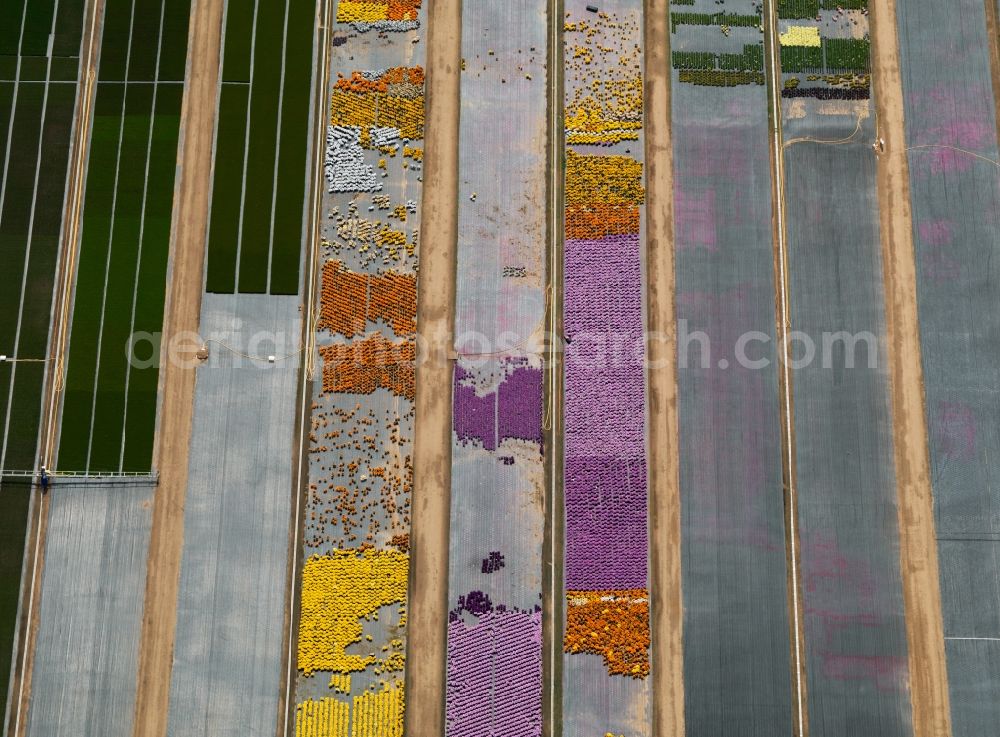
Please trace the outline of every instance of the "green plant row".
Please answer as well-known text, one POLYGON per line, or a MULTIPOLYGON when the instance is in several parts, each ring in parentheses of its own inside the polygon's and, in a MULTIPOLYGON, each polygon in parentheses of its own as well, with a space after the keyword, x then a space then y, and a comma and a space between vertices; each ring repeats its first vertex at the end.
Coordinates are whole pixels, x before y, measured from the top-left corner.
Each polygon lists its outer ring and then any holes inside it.
POLYGON ((672 65, 674 69, 693 70, 714 70, 717 66, 718 54, 711 52, 700 52, 674 51, 672 54, 672 65))
POLYGON ((694 5, 696 0, 671 0, 671 4, 676 5, 694 5))
POLYGON ((679 74, 679 81, 683 83, 689 83, 702 86, 725 87, 731 87, 754 84, 761 85, 765 84, 764 74, 760 72, 689 70, 682 70, 679 74))
POLYGON ((868 6, 868 0, 820 0, 821 6, 824 10, 835 10, 839 8, 844 9, 866 9, 868 6))
POLYGON ((671 13, 670 19, 672 33, 676 32, 678 26, 685 25, 717 26, 726 25, 732 27, 758 27, 761 23, 761 15, 744 15, 722 12, 713 14, 681 12, 683 13, 671 13))
POLYGON ((870 66, 870 45, 867 39, 822 39, 822 47, 810 47, 788 46, 781 47, 781 61, 782 71, 788 73, 811 71, 850 72, 866 72, 870 66))
POLYGON ((820 6, 820 0, 779 0, 778 9, 778 17, 784 19, 797 19, 814 18, 818 15, 820 6))
POLYGON ((782 46, 780 59, 782 71, 787 73, 796 72, 801 72, 814 69, 823 70, 823 51, 821 47, 782 46))
POLYGON ((719 69, 729 71, 763 71, 763 44, 749 44, 744 46, 743 53, 723 53, 678 51, 672 52, 672 68, 683 70, 714 70, 719 69))
POLYGON ((823 39, 823 46, 825 50, 826 69, 830 71, 867 71, 870 67, 870 42, 866 39, 831 39, 823 39))
POLYGON ((742 54, 728 53, 723 53, 719 55, 719 67, 724 70, 739 71, 763 71, 763 43, 744 45, 742 54))

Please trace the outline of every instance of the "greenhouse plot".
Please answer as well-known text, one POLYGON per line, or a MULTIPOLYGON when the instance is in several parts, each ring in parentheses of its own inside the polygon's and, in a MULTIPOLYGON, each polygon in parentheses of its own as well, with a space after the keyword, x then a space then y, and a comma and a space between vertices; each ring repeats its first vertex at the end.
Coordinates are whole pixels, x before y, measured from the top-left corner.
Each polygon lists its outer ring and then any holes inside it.
POLYGON ((287 4, 262 0, 226 0, 223 44, 206 275, 206 291, 220 293, 263 293, 291 295, 298 294, 306 191, 310 88, 317 0, 290 0, 287 4))
MULTIPOLYGON (((818 24, 792 27, 780 37, 781 48, 786 228, 789 256, 791 326, 817 340, 830 335, 823 358, 793 372, 798 510, 810 735, 841 735, 863 724, 883 735, 912 735, 908 653, 900 567, 893 443, 888 377, 882 263, 876 183, 875 128, 868 93, 867 8, 863 3, 854 10, 820 10, 818 24), (791 98, 785 94, 800 70, 786 65, 786 50, 809 47, 787 45, 787 36, 798 29, 818 27, 828 70, 849 68, 865 84, 865 96, 791 98), (864 45, 851 61, 830 62, 834 41, 864 45), (816 141, 839 141, 838 145, 819 145, 816 141)), ((835 91, 844 87, 817 87, 807 78, 805 87, 835 91)), ((793 345, 796 358, 802 349, 793 345)))
POLYGON ((303 568, 301 575, 295 712, 297 736, 342 735, 401 737, 405 705, 404 686, 407 581, 409 573, 409 511, 413 480, 412 462, 417 248, 424 114, 422 25, 424 14, 419 2, 339 4, 332 36, 330 102, 323 175, 323 211, 317 333, 319 374, 313 383, 309 442, 309 488, 304 511, 303 568))
POLYGON ((138 660, 154 490, 149 481, 123 485, 89 480, 51 491, 48 536, 42 577, 38 628, 32 675, 30 708, 25 715, 27 737, 79 734, 99 734, 111 737, 132 736, 138 660))
POLYGON ((563 727, 567 736, 607 732, 641 735, 649 733, 649 628, 645 380, 643 355, 644 254, 641 215, 645 195, 642 156, 642 4, 624 1, 607 3, 599 13, 588 12, 582 2, 568 2, 564 26, 565 118, 567 149, 565 153, 564 269, 565 397, 564 481, 565 511, 565 626, 563 644, 563 727), (615 218, 600 218, 602 211, 616 212, 615 218))
POLYGON ((542 731, 542 550, 544 524, 543 383, 540 333, 545 320, 547 272, 546 223, 546 4, 537 0, 498 4, 471 0, 463 3, 457 271, 455 324, 456 350, 461 354, 454 371, 447 663, 446 734, 455 737, 477 737, 483 733, 539 737, 542 731))
POLYGON ((101 40, 101 54, 95 91, 72 318, 72 329, 68 350, 58 464, 59 470, 92 472, 147 471, 151 468, 157 404, 158 364, 137 352, 135 362, 129 360, 132 335, 159 333, 162 328, 179 124, 185 66, 189 3, 160 0, 109 0, 101 40))
MULTIPOLYGON (((167 734, 171 737, 212 737, 230 730, 245 735, 273 735, 284 674, 282 667, 286 597, 284 587, 289 555, 288 525, 292 500, 288 490, 293 481, 293 445, 299 360, 292 358, 278 362, 250 361, 228 351, 219 351, 197 369, 191 446, 184 514, 184 545, 181 563, 167 734)), ((298 335, 299 297, 264 295, 205 295, 199 329, 206 335, 223 336, 228 345, 246 347, 260 335, 298 335)), ((284 345, 266 350, 285 351, 284 345)))
MULTIPOLYGON (((83 3, 66 0, 56 8, 54 0, 23 0, 4 4, 0 17, 0 261, 5 279, 0 294, 0 354, 20 361, 0 363, 0 483, 3 471, 32 471, 35 465, 54 278, 59 249, 66 176, 77 88, 83 3), (49 34, 54 41, 49 55, 49 34)), ((0 507, 3 511, 0 533, 0 696, 6 697, 17 610, 30 488, 16 481, 0 486, 0 507)))
POLYGON ((1000 720, 1000 599, 997 573, 1000 562, 1000 501, 995 483, 1000 446, 997 424, 1000 408, 996 388, 1000 382, 996 362, 981 359, 999 353, 1000 315, 997 311, 998 260, 994 257, 1000 233, 996 204, 1000 195, 996 167, 981 158, 997 161, 998 153, 995 100, 988 44, 998 42, 989 36, 983 1, 965 0, 944 6, 922 0, 896 4, 909 170, 926 415, 940 564, 940 580, 953 735, 963 737, 988 733, 1000 720))
MULTIPOLYGON (((722 735, 737 727, 748 734, 791 734, 793 721, 789 622, 778 383, 775 346, 771 178, 768 139, 767 91, 763 83, 763 35, 758 24, 724 27, 672 22, 671 130, 674 160, 673 187, 676 309, 678 321, 678 392, 684 659, 685 726, 690 735, 722 735), (739 362, 733 354, 741 337, 752 330, 765 337, 745 347, 752 360, 768 359, 771 368, 756 370, 739 362), (684 66, 695 53, 724 61, 722 68, 693 70, 684 66), (737 74, 749 75, 745 84, 733 84, 737 74), (707 351, 698 335, 709 338, 707 351)), ((699 0, 691 5, 671 5, 671 16, 712 15, 719 7, 711 0, 699 0)), ((755 2, 727 3, 727 12, 747 17, 755 12, 755 2)))

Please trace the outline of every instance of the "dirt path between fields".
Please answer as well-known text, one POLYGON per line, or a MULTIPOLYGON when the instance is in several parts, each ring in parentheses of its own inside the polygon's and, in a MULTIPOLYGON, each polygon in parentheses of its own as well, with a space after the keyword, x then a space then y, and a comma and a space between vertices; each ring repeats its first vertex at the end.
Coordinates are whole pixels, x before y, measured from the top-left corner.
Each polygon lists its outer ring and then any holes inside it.
POLYGON ((873 0, 871 8, 872 72, 880 135, 887 148, 878 161, 878 192, 885 289, 896 472, 901 565, 909 654, 910 682, 915 737, 946 737, 951 734, 949 697, 944 647, 937 550, 930 474, 916 292, 916 270, 913 240, 903 102, 896 21, 896 0, 873 0))
POLYGON ((649 525, 651 564, 650 592, 651 606, 653 737, 683 737, 685 731, 682 627, 681 548, 677 384, 673 211, 668 0, 647 0, 645 5, 644 72, 645 119, 644 124, 647 200, 646 250, 648 329, 652 338, 648 345, 648 371, 649 525))
MULTIPOLYGON (((995 105, 1000 106, 1000 16, 1000 11, 995 0, 985 0, 986 26, 989 44, 989 50, 992 84, 995 105)), ((998 140, 1000 140, 1000 116, 997 116, 996 121, 998 140)))
MULTIPOLYGON (((155 496, 140 647, 134 726, 134 737, 164 737, 166 731, 183 535, 184 512, 196 371, 164 360, 161 372, 162 400, 155 461, 161 477, 155 496)), ((171 337, 183 331, 198 331, 203 281, 203 268, 208 217, 223 6, 221 0, 196 0, 192 8, 187 69, 180 135, 179 180, 175 191, 168 291, 163 338, 164 356, 171 337)))
POLYGON ((449 524, 450 516, 452 373, 450 357, 453 341, 457 236, 458 159, 461 40, 461 0, 439 0, 430 4, 427 19, 427 54, 425 152, 420 241, 420 271, 418 292, 417 321, 420 337, 416 381, 413 463, 414 485, 412 502, 406 682, 407 704, 405 720, 407 737, 439 737, 445 733, 444 723, 448 581, 449 524))

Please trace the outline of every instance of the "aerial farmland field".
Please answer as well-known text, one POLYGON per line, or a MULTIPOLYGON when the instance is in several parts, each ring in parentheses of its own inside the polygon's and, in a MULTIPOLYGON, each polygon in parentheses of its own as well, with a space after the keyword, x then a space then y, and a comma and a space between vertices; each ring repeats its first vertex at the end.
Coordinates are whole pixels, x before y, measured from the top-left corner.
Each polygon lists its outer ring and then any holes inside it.
POLYGON ((78 267, 64 393, 59 465, 63 470, 87 472, 150 471, 157 406, 157 365, 136 366, 125 351, 131 335, 159 333, 162 324, 179 123, 186 44, 187 2, 143 0, 134 7, 123 0, 107 4, 97 78, 78 267))
POLYGON ((316 4, 313 0, 294 0, 285 5, 251 0, 235 0, 226 3, 225 24, 206 283, 206 291, 220 293, 265 293, 290 295, 298 293, 305 189, 312 39, 316 4))
MULTIPOLYGON (((56 9, 53 2, 35 0, 4 4, 0 48, 0 258, 6 283, 0 297, 0 354, 18 359, 18 363, 2 363, 0 372, 0 470, 30 472, 36 467, 37 430, 42 410, 42 393, 49 334, 49 319, 59 243, 65 183, 76 96, 83 9, 81 2, 64 2, 56 9), (53 34, 52 55, 47 54, 49 33, 53 34)), ((0 535, 0 694, 6 695, 14 637, 30 491, 24 480, 0 475, 4 530, 0 535)))
POLYGON ((900 5, 898 27, 904 98, 917 285, 929 445, 941 581, 941 594, 953 734, 957 737, 980 734, 1000 718, 1000 592, 996 570, 1000 535, 995 478, 1000 440, 997 430, 997 363, 979 359, 998 352, 998 320, 995 297, 996 269, 994 254, 1000 233, 996 204, 1000 192, 994 163, 998 158, 996 95, 997 71, 988 54, 988 15, 979 3, 962 1, 950 7, 947 17, 935 4, 922 1, 900 5))
POLYGON ((1000 534, 997 491, 1000 198, 1000 7, 995 0, 562 0, 288 0, 11 0, 0 4, 0 610, 0 693, 5 697, 4 737, 487 737, 856 737, 991 737, 1000 718, 1000 534))
POLYGON ((471 737, 486 729, 529 737, 542 734, 542 602, 543 540, 547 492, 543 434, 543 375, 540 337, 545 322, 548 254, 546 247, 546 101, 547 49, 545 4, 532 0, 499 5, 465 2, 463 7, 458 219, 458 273, 454 332, 459 357, 454 372, 451 521, 450 526, 446 722, 448 735, 471 737))
MULTIPOLYGON (((750 733, 771 729, 788 732, 793 724, 791 681, 788 665, 790 642, 784 512, 781 495, 782 460, 777 371, 753 371, 725 353, 705 355, 699 341, 679 339, 679 393, 682 584, 685 605, 684 636, 685 722, 694 734, 724 733, 727 724, 743 724, 750 733), (720 704, 719 693, 740 694, 720 704)), ((770 339, 774 334, 774 293, 767 93, 764 83, 764 39, 758 25, 734 27, 728 37, 718 27, 687 22, 671 24, 671 43, 677 317, 684 335, 706 334, 727 351, 748 330, 759 330, 770 339), (703 69, 691 68, 699 53, 713 55, 703 69)), ((692 6, 671 6, 671 18, 693 21, 717 11, 714 3, 697 2, 692 6)), ((747 16, 756 13, 756 3, 728 4, 727 12, 747 16)), ((775 359, 774 346, 754 344, 754 359, 775 359)))

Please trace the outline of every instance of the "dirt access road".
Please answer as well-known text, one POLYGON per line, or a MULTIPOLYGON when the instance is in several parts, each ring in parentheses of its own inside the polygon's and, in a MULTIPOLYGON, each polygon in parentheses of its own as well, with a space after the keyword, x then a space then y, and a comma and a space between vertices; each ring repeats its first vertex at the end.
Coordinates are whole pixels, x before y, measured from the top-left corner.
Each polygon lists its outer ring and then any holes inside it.
POLYGON ((952 733, 944 646, 937 546, 930 475, 917 302, 916 277, 902 91, 896 19, 896 0, 871 0, 872 70, 879 136, 885 140, 885 152, 880 155, 877 176, 889 351, 890 388, 893 417, 901 564, 908 642, 914 737, 946 737, 952 733))
POLYGON ((448 590, 448 561, 450 520, 452 368, 457 240, 458 155, 461 46, 461 0, 438 0, 429 5, 427 21, 427 54, 425 152, 420 241, 421 245, 417 321, 422 339, 421 352, 417 355, 414 442, 414 488, 412 504, 406 682, 407 702, 405 724, 408 737, 438 737, 444 734, 444 709, 448 590))
MULTIPOLYGON (((161 359, 161 403, 155 466, 160 470, 160 481, 155 496, 140 647, 134 725, 135 737, 165 737, 184 526, 184 512, 196 371, 161 359)), ((191 17, 186 84, 182 113, 178 184, 175 191, 168 294, 165 312, 163 347, 178 333, 198 331, 203 281, 203 269, 211 187, 211 175, 223 10, 222 0, 195 0, 191 17)))

